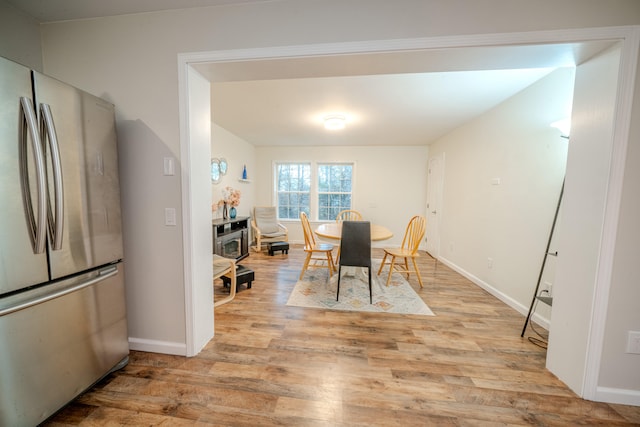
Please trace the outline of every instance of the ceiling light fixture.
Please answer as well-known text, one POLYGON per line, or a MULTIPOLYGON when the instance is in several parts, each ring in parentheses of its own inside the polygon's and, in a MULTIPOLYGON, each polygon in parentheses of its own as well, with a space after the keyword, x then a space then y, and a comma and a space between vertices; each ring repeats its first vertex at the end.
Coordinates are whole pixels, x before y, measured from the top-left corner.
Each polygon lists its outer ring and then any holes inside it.
POLYGON ((330 130, 340 130, 345 128, 346 124, 346 116, 339 114, 332 114, 324 117, 324 125, 325 129, 330 130))

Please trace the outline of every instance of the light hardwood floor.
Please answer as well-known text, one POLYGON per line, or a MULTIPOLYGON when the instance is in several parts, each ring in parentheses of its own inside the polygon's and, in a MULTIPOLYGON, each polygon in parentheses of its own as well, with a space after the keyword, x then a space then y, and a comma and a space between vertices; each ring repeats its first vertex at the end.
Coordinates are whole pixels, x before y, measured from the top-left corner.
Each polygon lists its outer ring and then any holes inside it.
MULTIPOLYGON (((453 271, 425 255, 418 258, 426 287, 421 290, 414 276, 409 282, 435 313, 434 317, 328 311, 285 306, 300 272, 304 255, 300 246, 293 246, 288 255, 251 254, 242 264, 255 270, 256 279, 251 290, 241 286, 235 300, 215 310, 215 337, 197 357, 189 358, 132 351, 129 366, 111 375, 71 403, 45 424, 50 426, 157 425, 282 426, 496 426, 513 425, 566 426, 583 425, 621 426, 640 425, 640 408, 591 402, 579 398, 544 368, 545 351, 520 336, 524 317, 453 271)), ((229 292, 216 280, 215 293, 221 295, 229 292)), ((374 249, 374 256, 381 258, 382 252, 374 249)))

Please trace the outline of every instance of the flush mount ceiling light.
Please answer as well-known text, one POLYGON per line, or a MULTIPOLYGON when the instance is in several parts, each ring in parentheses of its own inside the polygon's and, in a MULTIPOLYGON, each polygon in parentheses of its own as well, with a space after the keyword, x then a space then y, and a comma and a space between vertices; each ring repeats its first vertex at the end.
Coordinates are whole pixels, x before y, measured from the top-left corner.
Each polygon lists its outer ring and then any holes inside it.
POLYGON ((346 116, 339 114, 332 114, 324 117, 324 125, 325 129, 330 130, 337 130, 344 129, 346 124, 346 116))

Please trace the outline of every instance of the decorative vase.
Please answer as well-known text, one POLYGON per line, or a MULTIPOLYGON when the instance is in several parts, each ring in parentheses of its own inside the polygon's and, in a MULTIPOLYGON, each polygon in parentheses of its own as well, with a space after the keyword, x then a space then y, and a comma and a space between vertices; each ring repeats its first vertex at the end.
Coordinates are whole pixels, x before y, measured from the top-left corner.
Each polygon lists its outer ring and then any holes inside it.
POLYGON ((226 203, 224 203, 223 208, 223 219, 228 219, 228 207, 226 203))
POLYGON ((229 211, 229 215, 231 219, 235 219, 236 217, 237 212, 235 207, 231 207, 229 211))
POLYGON ((246 165, 243 165, 242 179, 245 180, 247 179, 247 176, 246 165))

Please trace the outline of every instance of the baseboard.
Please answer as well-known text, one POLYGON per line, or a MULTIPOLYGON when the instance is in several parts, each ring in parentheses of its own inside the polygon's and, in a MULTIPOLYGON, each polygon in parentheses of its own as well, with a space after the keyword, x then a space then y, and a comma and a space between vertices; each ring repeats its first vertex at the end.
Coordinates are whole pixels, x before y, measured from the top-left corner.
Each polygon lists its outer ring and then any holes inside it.
MULTIPOLYGON (((524 316, 528 315, 529 307, 523 305, 509 296, 500 291, 457 265, 446 258, 441 257, 437 260, 444 264, 469 280, 506 304, 524 316)), ((550 320, 534 312, 532 319, 539 325, 549 331, 550 320)))
POLYGON ((152 340, 129 337, 129 346, 130 350, 149 352, 184 356, 187 354, 186 349, 186 343, 177 343, 164 341, 152 340))
POLYGON ((615 388, 601 387, 597 387, 595 397, 593 400, 600 402, 619 404, 636 406, 640 406, 640 391, 636 390, 619 389, 615 388))

